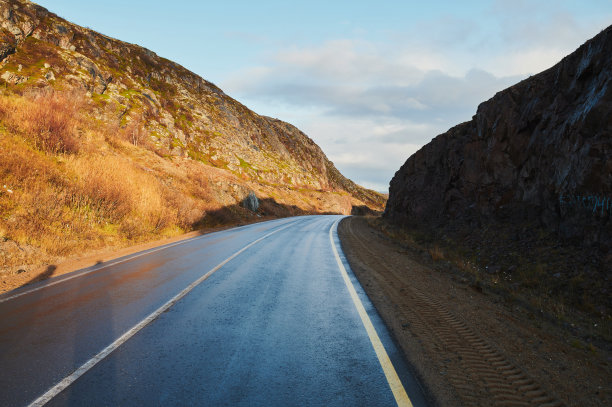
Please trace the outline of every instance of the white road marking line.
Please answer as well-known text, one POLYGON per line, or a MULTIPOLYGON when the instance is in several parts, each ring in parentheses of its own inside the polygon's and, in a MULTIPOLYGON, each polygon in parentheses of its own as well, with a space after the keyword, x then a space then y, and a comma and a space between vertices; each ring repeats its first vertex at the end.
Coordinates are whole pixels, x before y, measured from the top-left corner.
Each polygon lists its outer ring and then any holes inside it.
POLYGON ((293 222, 267 234, 245 246, 217 265, 187 287, 120 337, 113 342, 96 355, 81 366, 70 375, 66 377, 30 404, 29 407, 36 407, 44 405, 74 382, 80 377, 111 353, 132 337, 139 331, 151 322, 181 299, 207 278, 226 264, 252 246, 270 236, 295 224, 295 222, 293 222))
POLYGON ((99 271, 106 268, 125 262, 135 259, 142 256, 173 247, 200 239, 211 235, 209 234, 204 235, 191 238, 154 249, 137 254, 128 258, 110 263, 94 269, 81 272, 73 275, 69 277, 60 279, 32 289, 0 299, 0 303, 2 303, 22 296, 54 285, 88 274, 95 271, 99 271))
POLYGON ((371 342, 392 392, 395 398, 397 405, 401 407, 412 407, 412 404, 382 343, 355 289, 341 260, 333 238, 332 232, 339 222, 340 219, 332 224, 329 231, 329 237, 333 252, 341 274, 371 342))
POLYGON ((56 281, 19 293, 8 297, 0 299, 0 303, 43 289, 90 273, 95 271, 99 271, 106 268, 125 262, 129 261, 142 256, 166 249, 182 244, 202 238, 207 235, 203 235, 178 242, 162 247, 141 253, 128 258, 110 263, 94 269, 81 272, 66 278, 60 279, 56 281))

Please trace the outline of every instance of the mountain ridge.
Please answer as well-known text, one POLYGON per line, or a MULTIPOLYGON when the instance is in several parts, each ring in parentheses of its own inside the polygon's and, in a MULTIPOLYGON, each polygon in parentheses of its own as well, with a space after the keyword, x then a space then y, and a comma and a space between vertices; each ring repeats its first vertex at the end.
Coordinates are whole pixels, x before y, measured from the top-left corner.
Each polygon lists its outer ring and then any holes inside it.
MULTIPOLYGON (((225 93, 215 85, 176 63, 168 60, 143 47, 121 41, 65 21, 42 7, 30 2, 9 1, 3 5, 3 55, 28 52, 37 47, 43 48, 51 44, 62 49, 55 65, 50 61, 42 78, 35 70, 11 72, 10 61, 3 59, 4 81, 15 84, 37 80, 41 86, 61 80, 79 86, 84 86, 93 97, 118 104, 125 121, 141 113, 147 120, 147 126, 162 139, 170 138, 171 154, 193 156, 205 150, 209 158, 214 155, 198 144, 197 136, 209 137, 218 132, 234 143, 232 152, 254 157, 253 147, 269 147, 289 163, 306 170, 293 172, 291 185, 302 185, 318 189, 333 188, 351 189, 366 199, 369 194, 341 175, 320 149, 310 138, 293 126, 275 119, 258 115, 225 93), (200 99, 207 99, 189 113, 184 106, 161 105, 160 97, 189 105, 200 99), (30 46, 25 42, 35 38, 38 44, 30 46), (15 37, 11 42, 10 33, 15 37)), ((211 145, 219 151, 218 164, 226 165, 231 171, 248 173, 238 160, 212 140, 211 145)), ((264 159, 260 162, 262 169, 258 176, 269 182, 282 182, 283 177, 276 169, 278 163, 264 159)), ((53 56, 53 49, 39 50, 38 53, 53 56)))

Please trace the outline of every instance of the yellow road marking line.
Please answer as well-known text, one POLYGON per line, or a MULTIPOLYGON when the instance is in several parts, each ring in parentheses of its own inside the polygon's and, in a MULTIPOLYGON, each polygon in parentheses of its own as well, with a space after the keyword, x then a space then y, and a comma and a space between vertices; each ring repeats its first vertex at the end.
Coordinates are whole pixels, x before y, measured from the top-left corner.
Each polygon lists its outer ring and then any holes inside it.
POLYGON ((341 260, 333 238, 332 232, 340 220, 339 218, 330 228, 329 233, 331 246, 341 274, 371 342, 392 392, 395 398, 397 405, 401 407, 412 407, 412 404, 382 343, 355 289, 341 260))
POLYGON ((92 368, 111 353, 132 337, 143 328, 172 306, 224 265, 257 243, 276 233, 289 227, 297 222, 292 222, 263 236, 252 242, 236 252, 203 275, 163 305, 140 322, 81 366, 71 374, 59 382, 38 398, 28 405, 30 407, 36 407, 43 406, 92 368))

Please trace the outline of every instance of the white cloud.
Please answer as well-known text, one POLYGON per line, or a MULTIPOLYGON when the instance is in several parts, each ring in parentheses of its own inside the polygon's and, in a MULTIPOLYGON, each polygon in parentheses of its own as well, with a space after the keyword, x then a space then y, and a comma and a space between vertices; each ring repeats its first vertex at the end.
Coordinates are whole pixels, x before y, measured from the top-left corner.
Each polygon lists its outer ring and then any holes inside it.
POLYGON ((328 157, 342 172, 347 177, 354 180, 362 185, 385 193, 392 175, 405 161, 412 154, 420 148, 421 144, 412 142, 414 136, 427 140, 428 135, 438 131, 435 127, 424 124, 416 124, 403 120, 392 118, 367 118, 325 116, 313 114, 306 117, 301 127, 308 134, 317 134, 316 140, 328 157))
POLYGON ((436 58, 421 58, 410 51, 396 50, 393 54, 369 44, 346 41, 336 41, 303 50, 292 49, 281 53, 271 60, 267 66, 254 67, 238 73, 222 85, 225 90, 261 113, 291 121, 316 141, 344 175, 363 185, 386 192, 391 177, 410 155, 432 138, 457 123, 469 119, 474 113, 478 103, 494 95, 495 91, 511 84, 513 80, 497 78, 483 71, 472 70, 460 78, 437 70, 424 70, 415 65, 425 66, 424 60, 431 62, 436 58), (289 112, 293 109, 292 117, 283 117, 279 112, 289 112))
POLYGON ((540 19, 542 10, 534 10, 531 2, 517 3, 513 0, 498 2, 490 11, 491 22, 471 21, 447 16, 431 21, 425 21, 400 33, 393 33, 388 42, 370 42, 362 40, 341 39, 331 40, 315 45, 282 49, 264 59, 261 65, 235 72, 221 86, 250 106, 257 106, 256 111, 290 121, 304 131, 318 143, 343 174, 360 184, 384 191, 394 173, 412 153, 438 134, 459 123, 471 119, 479 103, 527 76, 549 68, 602 28, 580 24, 570 14, 559 11, 540 19), (278 113, 287 111, 289 118, 278 113))

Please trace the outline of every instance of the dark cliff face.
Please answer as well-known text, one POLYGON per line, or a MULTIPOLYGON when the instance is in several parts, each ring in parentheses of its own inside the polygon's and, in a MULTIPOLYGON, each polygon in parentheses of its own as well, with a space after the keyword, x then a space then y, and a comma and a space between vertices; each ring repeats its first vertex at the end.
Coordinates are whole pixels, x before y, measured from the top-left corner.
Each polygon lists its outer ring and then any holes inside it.
POLYGON ((612 27, 609 27, 551 68, 498 93, 491 99, 481 104, 471 121, 461 124, 438 136, 407 160, 391 181, 389 198, 384 216, 395 223, 440 226, 460 223, 474 227, 489 222, 512 225, 532 225, 553 231, 563 240, 585 246, 598 247, 604 254, 612 251, 612 27))

